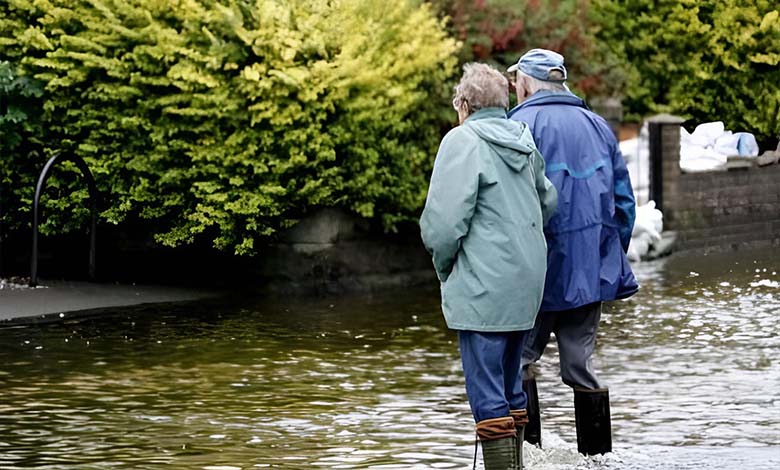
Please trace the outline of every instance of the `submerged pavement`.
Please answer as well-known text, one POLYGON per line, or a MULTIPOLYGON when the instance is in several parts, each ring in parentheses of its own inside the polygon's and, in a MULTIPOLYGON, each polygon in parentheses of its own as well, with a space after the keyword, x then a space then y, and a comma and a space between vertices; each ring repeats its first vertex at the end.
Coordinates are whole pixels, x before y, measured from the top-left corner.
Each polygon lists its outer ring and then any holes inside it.
POLYGON ((35 288, 13 288, 0 290, 0 327, 12 325, 62 320, 74 317, 106 313, 106 309, 148 304, 192 301, 215 297, 217 293, 202 289, 180 288, 157 286, 61 281, 41 281, 40 286, 35 288))

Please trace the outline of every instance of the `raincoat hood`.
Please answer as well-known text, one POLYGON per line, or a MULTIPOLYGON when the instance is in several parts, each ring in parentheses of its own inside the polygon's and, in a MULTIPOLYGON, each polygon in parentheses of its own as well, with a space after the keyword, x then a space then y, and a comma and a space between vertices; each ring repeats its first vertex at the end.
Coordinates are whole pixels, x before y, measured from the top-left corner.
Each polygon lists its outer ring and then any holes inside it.
POLYGON ((521 122, 513 121, 506 119, 506 112, 500 108, 484 108, 474 113, 467 118, 464 125, 473 131, 481 138, 488 143, 491 149, 500 157, 502 161, 514 171, 519 173, 529 162, 529 157, 535 148, 532 135, 526 124, 521 122))

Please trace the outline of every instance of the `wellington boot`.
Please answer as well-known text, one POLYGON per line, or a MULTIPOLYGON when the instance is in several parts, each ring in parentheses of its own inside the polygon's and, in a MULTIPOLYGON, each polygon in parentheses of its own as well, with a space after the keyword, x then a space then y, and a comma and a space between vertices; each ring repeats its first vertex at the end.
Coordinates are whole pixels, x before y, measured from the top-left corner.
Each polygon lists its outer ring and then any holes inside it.
POLYGON ((525 427, 524 432, 524 440, 530 444, 536 445, 541 448, 542 447, 541 436, 541 426, 539 402, 536 382, 534 378, 528 378, 523 380, 522 386, 527 396, 527 416, 528 422, 525 427))
POLYGON ((521 468, 517 454, 516 441, 516 437, 508 437, 487 441, 481 441, 484 466, 485 470, 520 470, 521 468))
POLYGON ((496 418, 484 420, 477 423, 476 430, 482 446, 482 452, 485 470, 519 470, 519 461, 517 456, 516 435, 514 420, 510 415, 506 417, 496 418))
POLYGON ((604 454, 612 451, 611 426, 609 395, 607 388, 595 389, 586 389, 575 387, 574 392, 575 418, 577 435, 578 451, 583 454, 588 455, 604 454))
POLYGON ((522 470, 524 468, 523 459, 523 454, 524 434, 526 426, 528 422, 528 418, 526 409, 520 409, 518 410, 510 410, 510 415, 514 420, 515 427, 517 435, 516 437, 516 441, 518 464, 518 469, 522 470))

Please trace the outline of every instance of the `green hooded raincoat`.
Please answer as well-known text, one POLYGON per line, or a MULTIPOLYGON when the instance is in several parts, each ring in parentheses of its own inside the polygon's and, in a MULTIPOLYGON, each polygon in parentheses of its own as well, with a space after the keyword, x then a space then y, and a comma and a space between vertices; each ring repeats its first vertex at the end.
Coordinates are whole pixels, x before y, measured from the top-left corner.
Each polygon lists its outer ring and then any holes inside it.
POLYGON ((432 255, 434 267, 441 284, 442 308, 448 327, 452 329, 491 332, 527 330, 532 328, 541 302, 545 280, 547 249, 542 227, 557 208, 557 192, 545 175, 544 160, 537 150, 530 132, 525 124, 507 119, 505 110, 498 108, 485 108, 469 116, 463 124, 450 131, 441 142, 436 158, 426 203, 420 222, 422 238, 427 249, 432 255))

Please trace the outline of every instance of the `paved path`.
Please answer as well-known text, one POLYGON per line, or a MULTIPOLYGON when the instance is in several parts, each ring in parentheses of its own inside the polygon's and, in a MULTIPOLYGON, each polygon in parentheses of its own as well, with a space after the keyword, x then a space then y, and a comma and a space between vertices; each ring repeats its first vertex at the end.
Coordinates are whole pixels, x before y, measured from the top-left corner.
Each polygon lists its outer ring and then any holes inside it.
POLYGON ((108 308, 153 303, 192 301, 216 296, 215 292, 204 290, 151 286, 59 281, 41 281, 42 287, 31 289, 0 289, 0 327, 15 324, 34 323, 44 321, 52 321, 92 313, 108 308))

